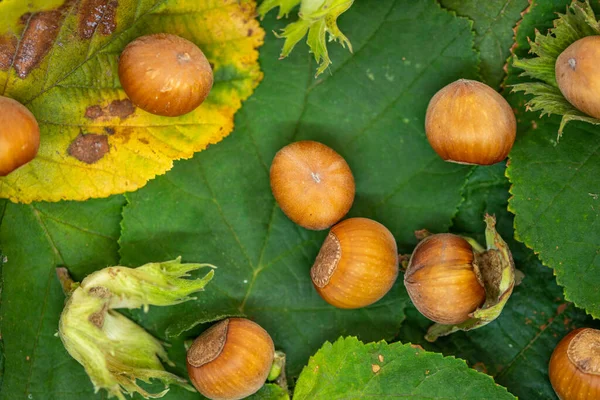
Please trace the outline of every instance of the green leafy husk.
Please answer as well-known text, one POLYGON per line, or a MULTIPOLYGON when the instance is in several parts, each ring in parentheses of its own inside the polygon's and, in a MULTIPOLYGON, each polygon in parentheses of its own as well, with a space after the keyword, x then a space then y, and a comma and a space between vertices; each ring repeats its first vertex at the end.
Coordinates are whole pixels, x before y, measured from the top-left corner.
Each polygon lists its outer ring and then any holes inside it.
POLYGON ((107 390, 109 396, 124 400, 124 394, 138 393, 145 398, 159 398, 167 394, 169 384, 175 384, 194 392, 186 380, 166 371, 160 361, 172 365, 162 344, 138 325, 113 309, 120 308, 132 309, 142 307, 147 310, 149 305, 168 306, 194 299, 191 294, 203 289, 215 273, 211 270, 201 279, 184 279, 192 271, 204 267, 213 267, 207 264, 182 264, 180 257, 175 260, 159 263, 150 263, 134 269, 119 266, 105 268, 88 276, 79 284, 72 281, 64 268, 57 269, 57 274, 68 299, 60 318, 58 334, 70 355, 84 367, 97 392, 101 389, 107 390), (166 388, 158 393, 149 393, 137 384, 137 380, 147 383, 154 379, 160 380, 166 388))
POLYGON ((514 66, 525 71, 519 75, 537 80, 535 81, 512 85, 512 91, 521 91, 534 96, 526 105, 529 111, 541 111, 541 116, 553 114, 561 115, 562 119, 558 133, 558 139, 569 121, 581 121, 593 124, 600 124, 600 120, 584 114, 569 103, 559 90, 555 74, 555 64, 558 57, 567 47, 583 37, 600 34, 600 25, 588 0, 584 2, 575 1, 568 7, 565 14, 559 14, 559 18, 554 21, 554 26, 545 36, 536 30, 535 42, 530 42, 530 52, 538 57, 526 59, 518 59, 515 54, 513 61, 514 66))
POLYGON ((322 74, 332 63, 328 53, 326 38, 329 34, 329 41, 339 41, 342 46, 352 52, 352 45, 348 39, 337 26, 337 18, 351 7, 355 0, 265 0, 258 8, 259 15, 263 18, 273 8, 279 7, 278 19, 286 15, 300 3, 299 20, 290 24, 280 33, 274 33, 277 37, 286 39, 280 57, 284 58, 288 56, 299 41, 308 34, 307 43, 319 66, 317 70, 316 76, 322 74))

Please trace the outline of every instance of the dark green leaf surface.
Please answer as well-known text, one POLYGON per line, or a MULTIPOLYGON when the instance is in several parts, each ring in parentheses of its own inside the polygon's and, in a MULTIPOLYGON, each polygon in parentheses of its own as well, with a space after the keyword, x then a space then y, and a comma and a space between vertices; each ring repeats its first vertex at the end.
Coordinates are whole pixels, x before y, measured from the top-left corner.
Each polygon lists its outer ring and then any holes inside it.
POLYGON ((36 203, 29 205, 17 205, 7 202, 0 230, 0 243, 8 261, 2 268, 2 300, 0 307, 2 340, 4 345, 5 365, 0 400, 25 399, 76 399, 91 398, 93 391, 92 386, 82 367, 70 357, 55 334, 58 327, 58 320, 64 304, 64 295, 55 273, 55 267, 63 265, 67 266, 75 279, 79 280, 92 271, 117 263, 117 242, 121 209, 125 198, 118 196, 107 199, 90 201, 85 203, 36 203))
MULTIPOLYGON (((510 210, 516 214, 515 222, 516 236, 539 255, 540 260, 546 265, 553 268, 559 284, 565 287, 565 297, 595 317, 600 317, 600 208, 598 176, 600 176, 600 128, 581 123, 569 124, 558 144, 555 139, 559 128, 559 119, 552 118, 536 121, 539 115, 536 111, 518 114, 519 132, 515 145, 510 155, 510 164, 507 173, 512 184, 510 210)), ((527 38, 533 38, 535 28, 542 30, 551 26, 554 12, 564 12, 567 1, 534 2, 519 28, 517 54, 521 58, 528 48, 527 38)), ((512 67, 509 71, 508 84, 522 82, 524 78, 518 78, 519 70, 512 67)), ((526 100, 523 95, 512 94, 509 100, 514 107, 522 106, 526 100)))
POLYGON ((521 14, 529 5, 529 0, 494 0, 490 1, 466 0, 441 0, 440 2, 445 8, 455 11, 458 15, 470 18, 474 21, 473 28, 476 32, 475 47, 480 53, 481 61, 481 77, 484 82, 495 88, 499 87, 503 79, 505 72, 503 68, 510 53, 514 35, 513 28, 521 18, 521 14))
POLYGON ((558 125, 551 123, 542 123, 535 129, 521 132, 521 136, 511 154, 511 164, 508 173, 512 183, 510 209, 516 214, 515 225, 518 238, 537 252, 543 263, 554 268, 558 283, 564 286, 566 298, 596 317, 600 317, 600 187, 597 180, 600 175, 600 131, 596 128, 590 128, 582 123, 573 124, 557 146, 552 135, 558 129, 558 125), (531 159, 530 154, 536 154, 536 159, 531 159), (562 225, 569 229, 559 229, 562 225))
MULTIPOLYGON (((170 173, 150 183, 145 189, 128 195, 129 203, 125 208, 121 244, 122 263, 130 265, 182 255, 184 261, 211 262, 219 267, 208 291, 195 303, 188 303, 167 311, 155 310, 138 318, 153 332, 162 336, 167 328, 175 335, 192 326, 227 315, 244 314, 260 323, 273 336, 276 346, 287 353, 289 375, 296 376, 309 357, 327 340, 334 340, 341 335, 357 335, 365 341, 394 337, 403 319, 407 297, 400 281, 382 301, 362 310, 338 310, 325 303, 314 290, 308 273, 326 233, 303 230, 288 220, 274 202, 269 185, 269 166, 276 151, 293 140, 314 139, 331 146, 346 158, 356 177, 357 195, 351 215, 373 218, 383 223, 394 233, 402 251, 413 248, 415 229, 447 230, 460 202, 460 192, 470 168, 442 162, 425 141, 424 114, 429 98, 442 86, 461 77, 473 77, 477 63, 469 22, 440 8, 434 1, 387 1, 358 1, 338 22, 356 47, 353 55, 332 47, 333 74, 314 81, 314 65, 305 47, 296 49, 289 59, 277 61, 281 43, 270 35, 261 51, 261 62, 266 78, 238 115, 233 136, 188 162, 179 162, 170 173)), ((280 29, 285 22, 268 16, 263 25, 268 32, 280 29)))
POLYGON ((547 376, 547 367, 552 352, 558 341, 572 329, 583 326, 600 327, 599 322, 594 322, 572 304, 564 301, 561 288, 555 282, 551 270, 541 265, 531 250, 513 239, 513 217, 507 210, 509 184, 504 175, 504 164, 499 164, 489 167, 477 167, 471 176, 463 192, 465 198, 454 221, 452 231, 473 237, 482 242, 484 227, 480 217, 485 212, 497 215, 497 230, 506 240, 513 253, 516 265, 525 275, 521 285, 516 287, 501 316, 488 326, 474 331, 458 333, 438 339, 434 344, 425 341, 423 337, 431 322, 424 318, 413 308, 407 310, 407 323, 403 324, 399 340, 421 344, 427 350, 441 352, 445 355, 453 355, 467 360, 472 367, 490 374, 495 380, 521 399, 556 399, 547 376))
POLYGON ((364 344, 353 337, 341 338, 334 343, 327 343, 312 357, 299 378, 294 395, 294 400, 325 399, 404 398, 421 399, 515 399, 506 389, 495 384, 490 377, 469 368, 464 361, 434 353, 430 353, 407 344, 396 343, 390 344, 383 342, 364 344))
POLYGON ((285 400, 289 399, 289 395, 285 390, 278 386, 274 384, 267 384, 260 389, 257 393, 249 397, 248 396, 248 400, 285 400))

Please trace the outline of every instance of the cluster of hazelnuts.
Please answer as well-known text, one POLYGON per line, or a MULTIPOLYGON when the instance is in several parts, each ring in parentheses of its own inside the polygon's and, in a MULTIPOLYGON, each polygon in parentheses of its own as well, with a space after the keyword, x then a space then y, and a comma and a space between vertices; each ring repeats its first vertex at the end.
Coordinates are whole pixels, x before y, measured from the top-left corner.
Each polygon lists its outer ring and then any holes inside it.
MULTIPOLYGON (((285 146, 274 157, 270 171, 270 183, 275 200, 288 218, 305 229, 320 230, 331 228, 310 271, 312 282, 318 294, 328 303, 341 309, 354 309, 368 306, 383 298, 393 286, 399 274, 399 257, 394 236, 383 224, 367 218, 350 218, 339 222, 349 211, 355 198, 355 181, 351 170, 344 158, 330 147, 316 141, 298 141, 285 146)), ((428 140, 435 151, 445 160, 467 164, 490 165, 504 160, 512 147, 516 134, 516 121, 513 111, 505 99, 489 86, 476 81, 461 79, 441 89, 431 100, 427 110, 425 127, 428 140)), ((486 301, 486 292, 477 264, 478 249, 463 237, 452 234, 435 234, 425 238, 415 248, 404 274, 404 284, 411 299, 418 310, 429 319, 440 324, 455 325, 465 322, 486 301)), ((255 323, 244 319, 234 318, 219 322, 198 337, 188 352, 187 363, 191 380, 202 394, 212 399, 226 400, 243 398, 257 391, 265 381, 273 361, 274 345, 267 332, 255 323)), ((583 377, 593 382, 589 393, 600 393, 600 331, 586 329, 572 332, 556 349, 550 365, 551 381, 561 399, 574 399, 573 394, 586 389, 583 377), (555 367, 567 363, 569 368, 555 367), (592 357, 590 350, 597 352, 592 357)))
MULTIPOLYGON (((365 307, 378 301, 393 287, 399 272, 399 259, 394 236, 385 226, 368 218, 352 218, 339 222, 351 208, 355 194, 354 177, 346 161, 332 149, 313 140, 291 143, 276 153, 269 176, 274 197, 285 214, 298 225, 311 230, 331 229, 320 250, 310 272, 315 289, 323 299, 335 307, 349 309, 365 307)), ((516 121, 513 111, 505 99, 489 86, 476 81, 461 79, 441 89, 431 100, 427 110, 425 126, 428 140, 433 148, 444 160, 466 164, 490 165, 505 160, 516 138, 516 121)), ((137 107, 156 115, 178 116, 191 112, 205 100, 212 88, 213 76, 210 64, 200 49, 191 42, 172 34, 157 34, 139 37, 126 47, 119 60, 119 78, 124 91, 137 107)), ((274 360, 274 344, 268 333, 256 323, 243 318, 230 318, 213 325, 194 341, 187 354, 188 373, 195 387, 207 398, 223 400, 240 399, 257 392, 266 380, 274 360)), ((484 303, 486 294, 474 262, 474 250, 469 242, 457 235, 439 234, 427 237, 415 248, 404 276, 404 284, 417 309, 428 318, 440 324, 459 324, 467 320, 470 314, 484 303)), ((559 343, 551 359, 549 372, 552 385, 561 399, 600 399, 600 330, 581 329, 572 332, 559 343)), ((0 95, 0 175, 4 176, 33 159, 39 148, 39 128, 33 113, 15 100, 0 95)), ((589 58, 582 55, 598 48, 599 35, 574 42, 556 61, 556 75, 560 90, 575 107, 592 116, 600 119, 600 98, 588 82, 597 82, 597 75, 590 76, 589 58)))
MULTIPOLYGON (((156 115, 174 117, 189 113, 202 104, 207 97, 213 85, 213 74, 211 66, 204 54, 194 43, 173 34, 160 33, 139 37, 126 46, 119 59, 118 72, 121 85, 129 98, 134 105, 148 112, 156 115)), ((0 176, 5 176, 34 159, 38 152, 40 144, 40 135, 38 123, 34 115, 23 105, 11 98, 0 96, 0 162, 0 176)))

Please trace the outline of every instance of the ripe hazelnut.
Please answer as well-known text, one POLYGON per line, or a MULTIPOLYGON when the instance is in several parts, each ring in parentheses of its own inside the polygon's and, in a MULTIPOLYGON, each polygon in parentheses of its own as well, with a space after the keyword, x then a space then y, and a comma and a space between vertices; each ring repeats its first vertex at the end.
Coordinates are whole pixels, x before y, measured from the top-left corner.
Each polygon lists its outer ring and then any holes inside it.
POLYGON ((269 334, 257 324, 247 319, 241 318, 230 318, 221 321, 209 328, 197 338, 187 352, 187 367, 190 378, 197 390, 204 396, 213 400, 235 400, 247 397, 258 391, 264 384, 270 371, 274 357, 274 344, 269 334))
POLYGON ((5 176, 35 158, 39 148, 40 140, 39 126, 33 114, 24 106, 15 100, 7 97, 0 96, 0 176, 5 176))
POLYGON ((378 301, 391 289, 398 275, 398 256, 396 242, 391 232, 383 225, 375 221, 364 218, 352 218, 341 222, 332 228, 322 246, 311 271, 311 278, 316 289, 323 299, 335 307, 350 309, 365 307, 378 301))
POLYGON ((465 164, 490 165, 504 160, 512 148, 516 135, 516 121, 513 111, 507 101, 492 88, 480 82, 465 79, 461 79, 448 85, 437 92, 431 100, 427 109, 425 127, 427 137, 432 147, 439 156, 448 161, 465 164))
POLYGON ((560 400, 595 400, 600 399, 600 330, 588 328, 581 328, 572 331, 559 342, 551 357, 549 365, 549 377, 553 388, 560 400))
POLYGON ((556 79, 560 90, 566 99, 575 107, 584 113, 595 118, 600 118, 600 71, 598 67, 600 64, 600 36, 589 36, 578 40, 573 43, 560 54, 556 61, 555 67, 556 79))
POLYGON ((163 116, 178 116, 191 112, 205 100, 211 90, 213 82, 213 75, 211 67, 203 52, 193 43, 176 35, 162 33, 139 37, 127 45, 120 56, 119 65, 119 78, 122 86, 128 96, 135 105, 150 113, 163 116))
POLYGON ((328 146, 314 141, 299 141, 288 145, 281 149, 274 157, 270 171, 270 181, 273 194, 282 211, 295 223, 307 229, 318 230, 327 229, 343 218, 351 208, 355 193, 355 184, 353 175, 347 163, 341 156, 328 146))
POLYGON ((472 247, 466 240, 459 236, 451 234, 435 234, 424 239, 416 247, 410 259, 404 278, 404 283, 408 293, 414 305, 424 316, 437 323, 448 325, 461 323, 470 318, 469 314, 474 311, 485 302, 486 293, 480 277, 472 247))

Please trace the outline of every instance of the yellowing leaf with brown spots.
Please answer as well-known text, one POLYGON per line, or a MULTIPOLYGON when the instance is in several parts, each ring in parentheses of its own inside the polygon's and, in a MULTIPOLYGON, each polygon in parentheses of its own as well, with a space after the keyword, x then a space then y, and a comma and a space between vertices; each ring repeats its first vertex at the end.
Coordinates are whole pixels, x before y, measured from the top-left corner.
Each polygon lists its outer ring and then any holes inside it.
POLYGON ((264 33, 255 19, 255 0, 1 0, 0 5, 0 94, 18 100, 33 112, 40 126, 41 142, 39 153, 33 161, 0 179, 0 196, 18 202, 72 200, 82 200, 135 190, 141 187, 150 179, 169 170, 176 159, 187 158, 211 144, 218 142, 233 130, 233 116, 261 79, 257 48, 263 43, 264 33), (139 36, 161 32, 172 33, 192 41, 202 49, 213 67, 215 82, 208 99, 195 111, 180 117, 162 117, 150 114, 134 106, 128 99, 119 82, 118 73, 118 57, 125 46, 139 36))

